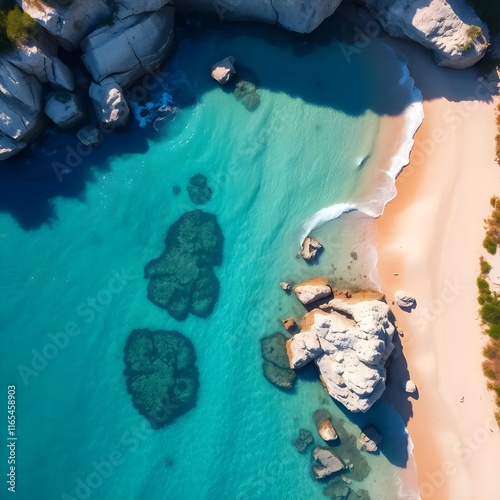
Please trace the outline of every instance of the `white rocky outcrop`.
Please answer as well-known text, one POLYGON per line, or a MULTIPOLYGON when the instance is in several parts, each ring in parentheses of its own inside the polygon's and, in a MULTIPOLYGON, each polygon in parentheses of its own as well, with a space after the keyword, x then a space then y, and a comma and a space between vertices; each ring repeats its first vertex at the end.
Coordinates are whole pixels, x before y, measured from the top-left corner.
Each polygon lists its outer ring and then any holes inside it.
POLYGON ((293 288, 295 293, 302 304, 307 305, 323 298, 329 297, 332 293, 332 289, 328 284, 326 279, 321 277, 317 277, 298 284, 293 288))
POLYGON ((219 84, 226 84, 232 77, 236 72, 234 66, 235 62, 235 58, 233 56, 229 56, 219 61, 212 66, 212 70, 211 74, 212 78, 216 80, 219 84))
POLYGON ((54 87, 71 91, 75 90, 75 80, 72 72, 57 56, 57 45, 55 41, 48 36, 41 35, 36 39, 30 39, 17 47, 17 50, 4 54, 4 59, 24 72, 33 75, 42 83, 51 83, 54 87))
POLYGON ((102 23, 105 18, 111 16, 112 12, 112 3, 106 0, 73 0, 70 2, 50 2, 46 0, 16 0, 17 4, 27 13, 40 25, 56 38, 60 46, 68 50, 72 50, 78 47, 81 41, 93 30, 102 23))
POLYGON ((338 435, 332 423, 329 419, 323 419, 318 425, 318 433, 323 440, 328 442, 329 441, 333 441, 338 439, 338 435))
POLYGON ((340 0, 234 0, 176 0, 175 4, 178 9, 188 13, 216 13, 221 20, 240 21, 256 21, 278 25, 288 30, 304 33, 313 31, 323 20, 332 15, 342 1, 340 0))
POLYGON ((468 67, 474 64, 483 57, 488 45, 488 30, 486 26, 478 17, 470 6, 466 4, 465 0, 363 0, 370 10, 380 22, 384 29, 392 36, 409 38, 432 50, 438 65, 460 69, 468 67), (478 27, 482 35, 478 36, 478 27))
POLYGON ((165 59, 173 43, 174 9, 167 6, 155 12, 136 16, 131 16, 123 20, 118 20, 111 26, 102 26, 90 34, 81 44, 83 52, 82 60, 93 77, 94 81, 98 83, 111 75, 121 87, 125 88, 143 75, 154 71, 165 59))
POLYGON ((111 127, 122 127, 127 123, 130 113, 129 107, 124 97, 122 88, 118 84, 113 78, 109 77, 97 84, 93 81, 89 90, 89 94, 93 102, 94 107, 98 120, 105 125, 111 127))
POLYGON ((415 307, 416 305, 416 301, 414 297, 409 293, 405 291, 401 290, 399 290, 394 293, 394 298, 400 308, 405 309, 411 309, 415 307))
POLYGON ((23 142, 29 141, 41 132, 41 113, 43 106, 41 85, 35 77, 25 73, 5 60, 0 59, 0 133, 18 141, 23 140, 23 142))
POLYGON ((307 324, 307 328, 287 341, 287 350, 291 368, 297 368, 314 359, 320 373, 320 377, 328 393, 350 410, 365 412, 379 399, 385 389, 386 371, 385 364, 394 347, 392 340, 395 329, 389 319, 390 310, 387 304, 378 300, 369 300, 353 303, 344 298, 332 300, 320 310, 312 310, 302 321, 307 324))
POLYGON ((82 102, 75 94, 65 91, 58 91, 50 93, 47 97, 47 101, 45 107, 45 114, 62 130, 69 130, 82 122, 86 117, 82 102))

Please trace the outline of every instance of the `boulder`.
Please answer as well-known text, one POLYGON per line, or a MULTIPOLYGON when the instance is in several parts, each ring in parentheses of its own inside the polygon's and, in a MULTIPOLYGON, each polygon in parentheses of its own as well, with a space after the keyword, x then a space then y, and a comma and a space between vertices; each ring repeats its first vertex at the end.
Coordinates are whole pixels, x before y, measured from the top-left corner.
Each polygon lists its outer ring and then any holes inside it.
MULTIPOLYGON (((7 61, 0 59, 0 133, 19 141, 28 142, 36 137, 42 130, 41 112, 43 108, 42 89, 41 85, 33 75, 28 75, 7 61)), ((12 148, 13 152, 18 148, 12 148)))
POLYGON ((305 331, 296 334, 286 342, 286 347, 290 368, 297 369, 302 367, 323 353, 317 334, 312 332, 305 331))
POLYGON ((483 57, 488 46, 489 33, 485 24, 481 21, 472 8, 463 0, 363 0, 370 10, 375 16, 389 35, 411 39, 432 50, 436 61, 437 65, 460 69, 471 66, 483 57))
POLYGON ((295 319, 291 318, 287 318, 282 320, 283 325, 287 331, 293 331, 297 326, 295 319))
POLYGON ((97 117, 99 121, 106 126, 112 128, 116 128, 124 126, 128 121, 130 113, 129 107, 126 101, 121 87, 111 76, 103 80, 98 84, 92 82, 89 89, 89 94, 92 100, 97 117))
POLYGON ((416 301, 408 292, 401 290, 399 290, 394 293, 394 297, 399 307, 403 309, 411 309, 415 307, 416 305, 416 301))
POLYGON ((120 19, 124 19, 132 15, 137 15, 146 12, 153 12, 158 10, 168 4, 170 0, 115 0, 115 4, 117 8, 116 17, 120 19))
POLYGON ((335 441, 338 437, 337 433, 332 423, 329 419, 324 419, 319 423, 318 428, 318 432, 321 438, 325 441, 335 441))
POLYGON ((342 470, 345 468, 345 464, 330 448, 320 447, 315 447, 313 451, 313 460, 319 463, 321 465, 313 465, 312 470, 313 474, 316 479, 322 479, 342 470))
POLYGON ((78 96, 67 91, 56 91, 51 93, 47 96, 47 100, 45 108, 45 114, 62 130, 68 130, 76 126, 86 119, 86 115, 83 106, 78 96))
POLYGON ((320 299, 328 297, 332 295, 332 291, 325 278, 317 277, 298 284, 294 288, 295 293, 302 304, 307 305, 320 299))
POLYGON ((16 50, 3 55, 3 58, 27 74, 33 75, 42 83, 50 83, 53 87, 70 91, 75 90, 75 79, 72 72, 57 56, 58 47, 54 39, 42 33, 37 35, 37 39, 31 38, 22 44, 18 45, 16 50))
POLYGON ((57 39, 59 45, 67 50, 73 50, 77 48, 80 43, 91 31, 99 26, 103 21, 103 19, 110 18, 112 13, 113 4, 106 0, 82 0, 62 1, 54 2, 46 0, 29 1, 25 0, 16 0, 17 4, 34 19, 42 27, 57 39))
POLYGON ((301 324, 306 323, 308 330, 295 335, 287 343, 287 351, 291 367, 297 368, 314 359, 320 374, 320 378, 329 395, 341 403, 348 409, 354 412, 365 412, 377 401, 385 390, 386 372, 385 365, 394 348, 392 340, 395 330, 389 319, 390 310, 387 304, 378 300, 366 300, 355 302, 351 299, 332 299, 324 310, 316 309, 307 314, 301 324))
POLYGON ((283 289, 285 291, 290 291, 291 289, 291 284, 287 282, 283 281, 281 281, 279 285, 281 289, 283 289))
POLYGON ((289 30, 301 33, 307 33, 312 31, 321 24, 323 20, 332 15, 342 0, 293 0, 249 0, 176 0, 176 7, 187 14, 199 14, 216 13, 221 20, 242 21, 257 21, 277 25, 289 30))
POLYGON ((402 383, 402 387, 405 392, 409 394, 414 394, 417 392, 417 388, 415 384, 412 380, 407 380, 406 382, 402 383))
POLYGON ((229 81, 236 72, 234 66, 235 62, 235 58, 233 56, 229 56, 219 61, 212 66, 212 70, 211 74, 212 78, 216 80, 220 84, 225 84, 229 82, 229 81))
POLYGON ((253 111, 257 109, 260 104, 260 96, 258 92, 257 87, 254 83, 242 80, 241 80, 236 83, 235 88, 233 93, 237 100, 241 102, 245 106, 248 111, 253 111))
POLYGON ((261 340, 261 349, 263 360, 263 371, 266 379, 273 384, 282 389, 287 390, 292 388, 296 377, 295 371, 291 369, 288 364, 288 359, 286 349, 286 337, 280 333, 276 333, 261 340))
POLYGON ((97 128, 92 126, 85 126, 80 129, 77 133, 77 137, 81 143, 87 146, 92 146, 100 144, 102 140, 102 135, 101 131, 97 128))
POLYGON ((301 453, 305 452, 309 445, 313 443, 313 435, 309 430, 305 429, 300 429, 298 437, 291 442, 297 450, 301 453))
POLYGON ((21 141, 17 141, 8 136, 0 133, 0 161, 5 160, 13 156, 23 149, 28 145, 21 141))
POLYGON ((372 426, 367 426, 360 435, 359 439, 362 449, 369 452, 375 452, 378 450, 378 446, 384 437, 372 426))
POLYGON ((323 247, 320 242, 315 239, 311 237, 306 237, 302 244, 301 254, 304 259, 309 261, 315 259, 318 253, 323 247))
POLYGON ((93 77, 94 81, 98 83, 111 75, 122 88, 125 88, 144 75, 155 71, 166 58, 173 44, 174 30, 174 8, 167 6, 157 11, 129 17, 124 20, 116 20, 112 26, 101 26, 89 35, 81 44, 83 53, 82 60, 93 77))

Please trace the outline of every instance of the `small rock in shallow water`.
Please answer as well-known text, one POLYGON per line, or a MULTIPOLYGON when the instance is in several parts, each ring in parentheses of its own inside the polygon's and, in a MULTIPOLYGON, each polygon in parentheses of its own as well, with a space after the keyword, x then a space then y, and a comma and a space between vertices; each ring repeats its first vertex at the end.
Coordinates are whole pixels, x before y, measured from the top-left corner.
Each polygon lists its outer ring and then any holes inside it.
POLYGON ((197 174, 189 179, 191 185, 186 188, 188 192, 189 196, 191 200, 194 204, 199 205, 205 204, 211 199, 212 195, 212 191, 208 184, 207 178, 201 174, 197 174))
POLYGON ((397 303, 401 309, 406 310, 412 309, 416 307, 416 301, 408 292, 401 290, 399 290, 394 293, 394 297, 397 303))
POLYGON ((315 259, 318 254, 323 248, 320 242, 315 239, 311 237, 306 237, 302 245, 301 254, 304 259, 308 261, 315 259))
POLYGON ((313 460, 319 463, 321 465, 313 465, 312 470, 313 474, 316 479, 322 479, 331 475, 345 468, 344 462, 329 448, 319 447, 315 447, 313 451, 313 460))
POLYGON ((298 437, 291 442, 299 452, 302 453, 308 448, 311 443, 313 443, 313 438, 312 434, 309 430, 305 429, 300 429, 298 437))
POLYGON ((362 432, 359 439, 361 444, 361 448, 369 452, 375 452, 378 450, 378 446, 384 437, 372 426, 368 426, 362 432))
POLYGON ((276 333, 261 340, 261 348, 263 360, 263 370, 265 378, 270 382, 280 388, 286 390, 292 388, 297 374, 289 366, 286 348, 286 337, 280 333, 276 333))
POLYGON ((250 82, 240 80, 236 85, 234 92, 236 99, 241 102, 249 111, 253 111, 257 109, 260 104, 260 97, 257 90, 257 86, 250 82))
POLYGON ((290 291, 291 289, 291 284, 287 282, 283 281, 281 281, 280 284, 280 288, 281 288, 285 291, 290 291))
POLYGON ((100 130, 95 127, 89 126, 85 126, 80 129, 77 133, 77 137, 81 143, 87 146, 92 146, 100 144, 102 140, 102 134, 100 130))
POLYGON ((234 65, 236 61, 233 56, 229 56, 217 62, 212 66, 212 70, 211 75, 217 82, 223 85, 227 83, 232 77, 236 72, 234 65))
POLYGON ((297 324, 295 320, 292 318, 287 318, 282 320, 283 325, 287 331, 292 331, 296 329, 297 328, 297 324))

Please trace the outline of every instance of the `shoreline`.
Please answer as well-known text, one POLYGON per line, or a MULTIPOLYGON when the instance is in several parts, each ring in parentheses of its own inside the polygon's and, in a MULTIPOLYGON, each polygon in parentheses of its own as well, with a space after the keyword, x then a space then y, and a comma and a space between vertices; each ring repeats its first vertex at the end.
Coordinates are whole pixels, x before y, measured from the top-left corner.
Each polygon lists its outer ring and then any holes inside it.
POLYGON ((426 52, 402 42, 389 40, 389 44, 408 57, 411 74, 424 96, 424 120, 416 134, 409 164, 396 180, 398 195, 387 205, 383 216, 375 221, 379 279, 383 291, 391 302, 395 290, 405 289, 417 298, 417 308, 409 314, 393 306, 398 326, 404 333, 402 343, 411 376, 419 390, 418 398, 413 400, 408 428, 413 442, 421 498, 464 500, 475 498, 495 500, 500 489, 500 481, 494 467, 500 448, 500 432, 494 420, 493 392, 487 390, 481 367, 483 359, 482 348, 488 337, 482 333, 478 317, 476 280, 484 235, 483 219, 489 214, 489 197, 500 192, 500 170, 495 161, 494 137, 496 133, 494 104, 468 98, 480 94, 473 71, 456 72, 436 67, 426 52))

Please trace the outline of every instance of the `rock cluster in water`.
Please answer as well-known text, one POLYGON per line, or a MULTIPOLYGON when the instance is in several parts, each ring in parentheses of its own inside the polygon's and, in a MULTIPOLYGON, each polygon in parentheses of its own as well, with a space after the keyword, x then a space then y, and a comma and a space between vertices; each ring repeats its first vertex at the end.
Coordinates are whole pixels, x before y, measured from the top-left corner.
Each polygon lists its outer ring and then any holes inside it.
POLYGON ((192 202, 196 205, 200 205, 208 203, 212 197, 212 189, 209 187, 207 178, 201 174, 196 174, 190 178, 190 185, 186 188, 189 196, 192 202))
POLYGON ((198 210, 194 210, 184 214, 169 228, 165 242, 165 251, 157 258, 149 262, 145 268, 145 278, 150 279, 147 290, 149 300, 160 307, 166 309, 171 316, 180 321, 185 320, 189 314, 204 318, 211 314, 219 297, 220 284, 213 268, 221 265, 223 254, 223 235, 215 215, 198 210))
POLYGON ((295 371, 289 367, 286 345, 287 338, 282 333, 276 333, 261 340, 261 348, 263 360, 263 370, 265 378, 273 384, 282 389, 287 390, 292 388, 296 377, 295 371))
POLYGON ((168 424, 195 406, 199 384, 195 348, 189 339, 177 331, 172 331, 137 329, 132 331, 128 338, 124 349, 125 371, 128 392, 131 394, 133 403, 140 414, 147 418, 153 429, 157 429, 168 424))
POLYGON ((292 443, 299 453, 304 453, 307 449, 314 441, 312 433, 306 429, 300 429, 298 437, 293 440, 292 443))

